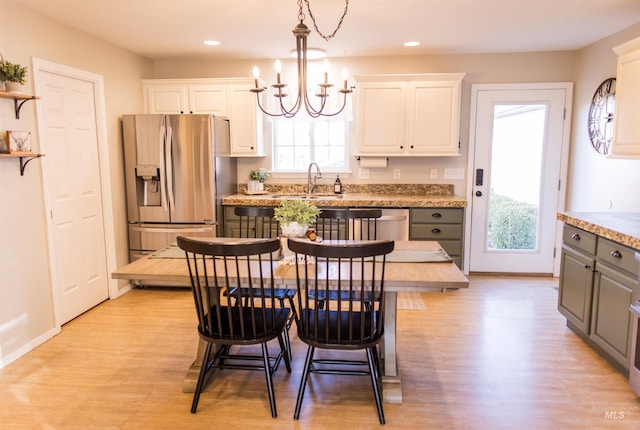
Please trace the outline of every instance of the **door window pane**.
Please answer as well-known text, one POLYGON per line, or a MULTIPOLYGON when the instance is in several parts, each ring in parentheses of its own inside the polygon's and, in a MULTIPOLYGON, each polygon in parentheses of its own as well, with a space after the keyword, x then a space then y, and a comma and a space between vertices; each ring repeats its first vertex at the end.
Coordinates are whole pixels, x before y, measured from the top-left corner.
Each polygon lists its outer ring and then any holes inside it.
POLYGON ((488 224, 486 246, 487 250, 515 250, 532 251, 538 249, 542 164, 544 145, 544 135, 547 107, 543 104, 529 104, 525 105, 494 105, 494 123, 492 144, 488 224))

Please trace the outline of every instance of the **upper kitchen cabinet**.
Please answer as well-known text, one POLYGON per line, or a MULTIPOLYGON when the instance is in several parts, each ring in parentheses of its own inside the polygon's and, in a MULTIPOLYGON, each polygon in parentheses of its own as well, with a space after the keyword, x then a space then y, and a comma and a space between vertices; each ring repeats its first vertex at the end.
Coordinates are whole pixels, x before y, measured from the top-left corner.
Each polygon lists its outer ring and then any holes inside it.
POLYGON ((251 78, 216 78, 214 79, 171 79, 143 80, 144 104, 145 113, 176 114, 211 114, 230 119, 230 149, 232 157, 264 157, 263 130, 263 121, 258 109, 254 94, 249 90, 255 86, 255 80, 251 78))
POLYGON ((459 156, 459 131, 461 84, 465 74, 419 74, 417 75, 391 75, 357 76, 357 102, 356 123, 358 147, 356 152, 357 156, 383 156, 387 157, 420 156, 459 156))
POLYGON ((194 81, 172 80, 144 80, 143 85, 145 108, 145 112, 149 113, 172 114, 210 114, 227 117, 227 91, 225 85, 194 81))
POLYGON ((616 86, 616 100, 615 127, 610 156, 622 158, 640 158, 640 123, 638 119, 640 115, 640 37, 614 48, 614 52, 618 55, 618 60, 616 86))
POLYGON ((256 95, 250 91, 254 86, 254 80, 250 79, 245 83, 238 83, 227 87, 229 103, 228 101, 230 124, 231 157, 259 157, 264 156, 263 131, 263 125, 262 116, 256 101, 256 95))

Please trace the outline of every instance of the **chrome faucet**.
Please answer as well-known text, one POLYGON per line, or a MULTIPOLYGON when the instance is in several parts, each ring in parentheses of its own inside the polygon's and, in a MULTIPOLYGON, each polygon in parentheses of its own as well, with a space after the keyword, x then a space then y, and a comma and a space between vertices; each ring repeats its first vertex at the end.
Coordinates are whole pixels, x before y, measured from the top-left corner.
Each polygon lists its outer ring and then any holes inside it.
POLYGON ((308 183, 307 194, 312 194, 313 190, 315 187, 317 183, 317 178, 321 178, 322 176, 320 169, 317 163, 312 161, 309 165, 308 172, 308 183), (317 174, 312 177, 311 173, 313 165, 316 169, 317 174))

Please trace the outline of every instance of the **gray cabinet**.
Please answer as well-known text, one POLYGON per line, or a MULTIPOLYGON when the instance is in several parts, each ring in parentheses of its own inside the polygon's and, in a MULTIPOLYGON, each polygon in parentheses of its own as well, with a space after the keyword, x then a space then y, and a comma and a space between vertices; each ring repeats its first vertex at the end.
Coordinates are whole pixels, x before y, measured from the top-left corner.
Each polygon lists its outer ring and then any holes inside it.
POLYGON ((463 231, 464 209, 460 208, 412 208, 410 212, 410 223, 409 240, 422 240, 437 241, 455 262, 458 267, 462 268, 463 245, 463 231))
POLYGON ((562 249, 560 279, 561 278, 558 301, 558 308, 561 314, 563 315, 577 327, 584 332, 588 332, 590 314, 593 288, 594 268, 595 262, 594 258, 583 254, 565 245, 562 249))
POLYGON ((632 329, 632 317, 628 309, 632 302, 637 281, 638 262, 634 257, 634 251, 620 244, 566 224, 564 228, 558 303, 558 308, 561 314, 565 316, 570 327, 618 369, 624 373, 628 372, 632 329))

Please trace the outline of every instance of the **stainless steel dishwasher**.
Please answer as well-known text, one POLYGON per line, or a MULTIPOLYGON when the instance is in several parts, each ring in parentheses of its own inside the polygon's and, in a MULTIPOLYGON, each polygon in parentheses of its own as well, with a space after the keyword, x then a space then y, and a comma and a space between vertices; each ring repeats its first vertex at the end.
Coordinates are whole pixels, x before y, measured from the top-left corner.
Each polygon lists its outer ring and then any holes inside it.
MULTIPOLYGON (((384 240, 408 240, 409 236, 409 209, 391 209, 381 208, 382 212, 382 216, 377 219, 377 239, 384 240)), ((360 228, 363 228, 361 223, 356 223, 354 228, 356 235, 355 237, 359 237, 360 228)), ((367 221, 361 221, 365 224, 364 228, 365 230, 367 221)))

